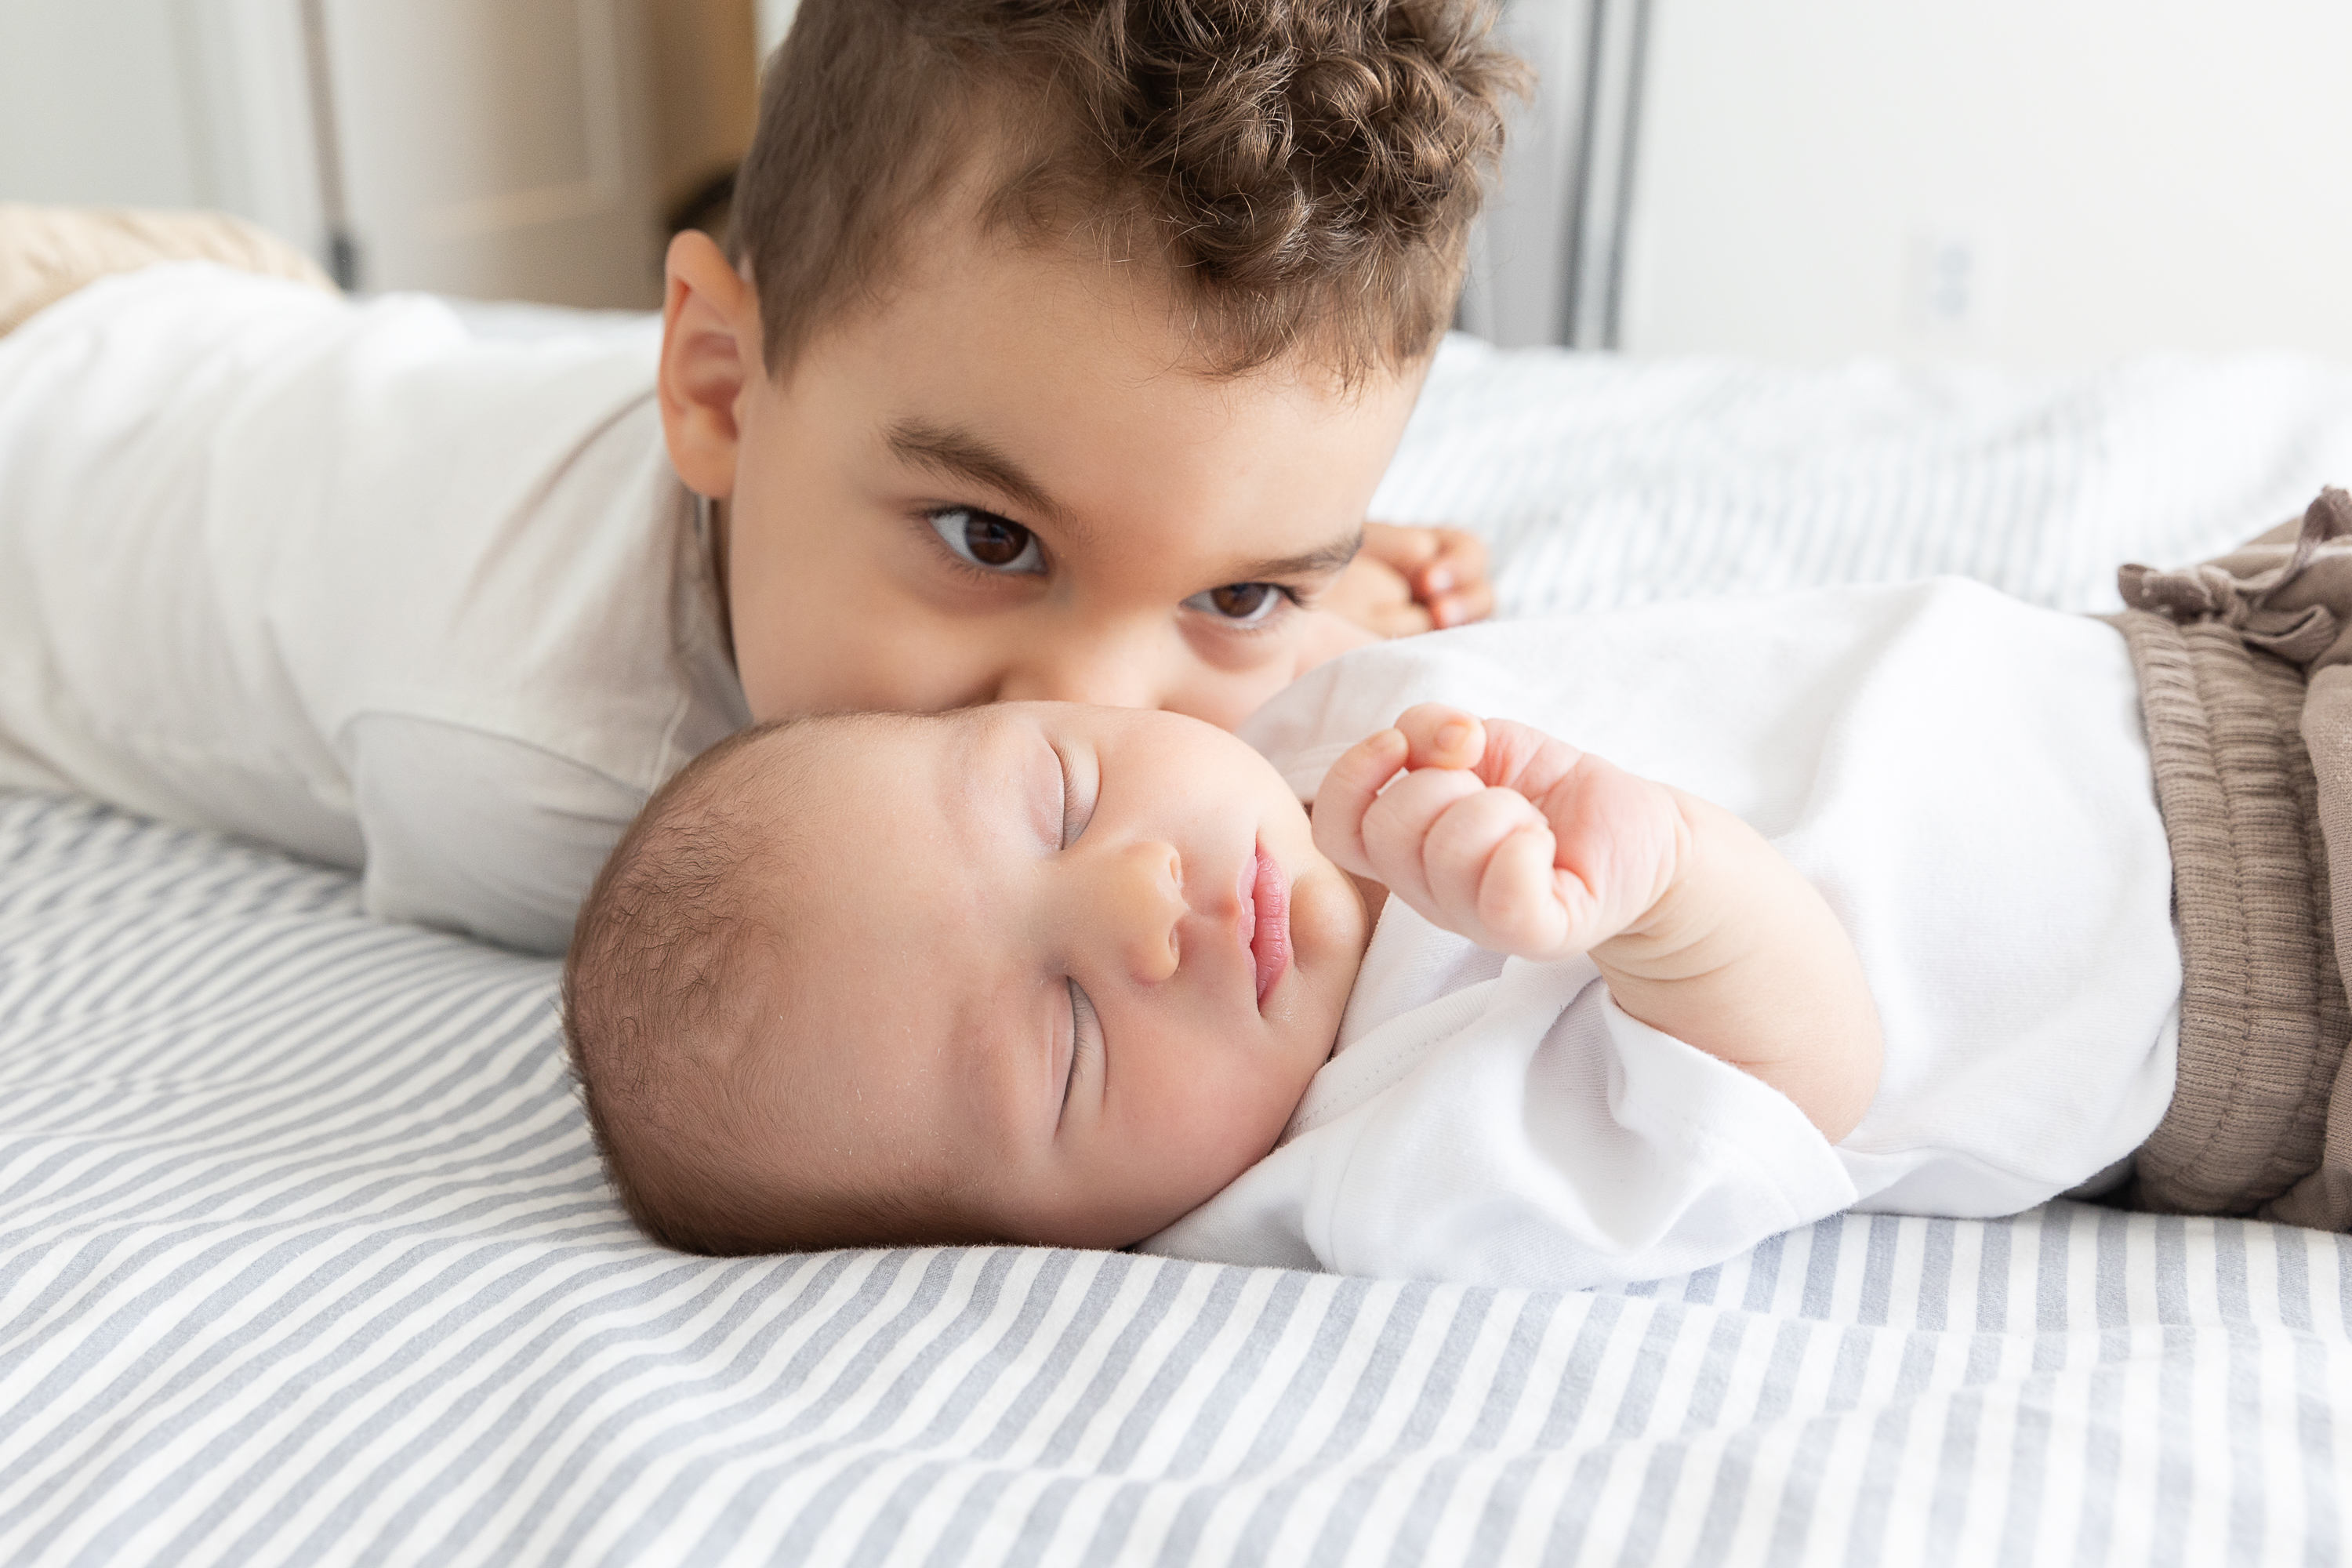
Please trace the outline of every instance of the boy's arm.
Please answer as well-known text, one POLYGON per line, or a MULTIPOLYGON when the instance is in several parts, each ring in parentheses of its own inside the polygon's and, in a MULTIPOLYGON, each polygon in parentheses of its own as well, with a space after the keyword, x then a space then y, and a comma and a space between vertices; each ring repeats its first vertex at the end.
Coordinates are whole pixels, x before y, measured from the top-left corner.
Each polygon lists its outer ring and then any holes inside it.
POLYGON ((1877 1015, 1852 942, 1817 890, 1747 823, 1710 804, 1632 774, 1521 724, 1481 721, 1456 710, 1424 703, 1347 753, 1324 780, 1313 816, 1318 845, 1347 871, 1377 879, 1428 919, 1499 952, 1543 961, 1588 952, 1628 1015, 1755 1075, 1790 1097, 1832 1142, 1853 1131, 1876 1091, 1882 1049, 1877 1015))

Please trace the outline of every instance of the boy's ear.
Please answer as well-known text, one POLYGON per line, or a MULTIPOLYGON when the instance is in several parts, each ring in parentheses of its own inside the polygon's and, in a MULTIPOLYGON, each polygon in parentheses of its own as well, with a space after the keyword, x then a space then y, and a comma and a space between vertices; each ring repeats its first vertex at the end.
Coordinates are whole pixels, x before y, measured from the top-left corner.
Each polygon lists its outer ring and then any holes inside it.
POLYGON ((756 292, 709 236, 690 229, 673 237, 666 258, 665 331, 656 382, 666 440, 674 467, 688 489, 715 500, 730 496, 734 484, 743 395, 761 370, 761 331, 756 292))

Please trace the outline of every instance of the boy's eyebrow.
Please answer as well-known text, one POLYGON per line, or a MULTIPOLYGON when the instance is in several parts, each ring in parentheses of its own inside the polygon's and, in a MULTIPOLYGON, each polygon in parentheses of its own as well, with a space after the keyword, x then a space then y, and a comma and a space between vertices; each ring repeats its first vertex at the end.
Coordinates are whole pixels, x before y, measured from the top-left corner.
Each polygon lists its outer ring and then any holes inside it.
POLYGON ((1233 583, 1244 583, 1338 572, 1349 564, 1360 551, 1364 537, 1360 525, 1349 533, 1308 552, 1286 557, 1265 559, 1243 564, 1234 569, 1233 583))
POLYGON ((886 444, 898 457, 947 476, 981 484, 1051 520, 1069 533, 1083 534, 1074 519, 1019 464, 988 441, 968 431, 909 419, 895 421, 886 430, 886 444))

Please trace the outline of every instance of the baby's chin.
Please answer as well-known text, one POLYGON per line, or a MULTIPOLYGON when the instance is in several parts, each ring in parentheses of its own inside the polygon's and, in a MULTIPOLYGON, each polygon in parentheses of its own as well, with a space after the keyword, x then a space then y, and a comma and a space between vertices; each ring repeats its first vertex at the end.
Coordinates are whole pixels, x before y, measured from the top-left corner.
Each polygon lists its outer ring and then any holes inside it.
POLYGON ((1017 1216, 1003 1227, 1002 1242, 1011 1245, 1111 1251, 1122 1250, 1159 1233, 1214 1196, 1256 1162, 1243 1161, 1229 1175, 1194 1194, 1166 1195, 1161 1202, 1147 1206, 1132 1204, 1084 1204, 1049 1215, 1033 1214, 1017 1216))

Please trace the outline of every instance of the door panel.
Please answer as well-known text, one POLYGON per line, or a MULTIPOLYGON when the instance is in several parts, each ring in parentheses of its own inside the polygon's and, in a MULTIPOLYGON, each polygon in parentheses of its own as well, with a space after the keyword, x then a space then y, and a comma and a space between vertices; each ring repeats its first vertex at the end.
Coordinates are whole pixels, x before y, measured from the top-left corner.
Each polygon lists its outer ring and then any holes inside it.
POLYGON ((632 0, 329 0, 321 7, 349 230, 357 247, 359 283, 367 289, 425 289, 485 298, 520 297, 582 306, 649 307, 659 302, 658 227, 649 142, 642 12, 632 0))

